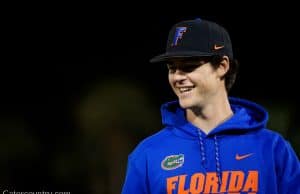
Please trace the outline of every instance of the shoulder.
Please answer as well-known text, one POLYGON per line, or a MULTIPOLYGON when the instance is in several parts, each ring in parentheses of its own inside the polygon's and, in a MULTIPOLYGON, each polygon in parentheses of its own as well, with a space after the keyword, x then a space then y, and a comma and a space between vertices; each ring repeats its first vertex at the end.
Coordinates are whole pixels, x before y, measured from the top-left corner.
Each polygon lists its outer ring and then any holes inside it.
POLYGON ((266 128, 258 131, 260 135, 268 140, 278 141, 279 140, 284 140, 284 139, 283 135, 276 131, 271 129, 266 128))
POLYGON ((274 130, 269 129, 265 129, 261 131, 262 137, 266 140, 265 142, 272 146, 276 151, 277 153, 278 149, 281 150, 288 149, 292 149, 290 142, 280 133, 274 130))
POLYGON ((161 143, 165 141, 171 134, 171 132, 168 128, 164 128, 162 129, 156 133, 153 134, 142 140, 135 148, 131 153, 128 158, 132 161, 138 159, 136 158, 146 157, 147 153, 154 149, 158 146, 161 146, 161 143))
POLYGON ((281 143, 283 143, 287 141, 283 135, 283 134, 280 133, 280 132, 270 129, 265 129, 264 132, 266 137, 270 140, 270 139, 273 140, 274 144, 281 143))

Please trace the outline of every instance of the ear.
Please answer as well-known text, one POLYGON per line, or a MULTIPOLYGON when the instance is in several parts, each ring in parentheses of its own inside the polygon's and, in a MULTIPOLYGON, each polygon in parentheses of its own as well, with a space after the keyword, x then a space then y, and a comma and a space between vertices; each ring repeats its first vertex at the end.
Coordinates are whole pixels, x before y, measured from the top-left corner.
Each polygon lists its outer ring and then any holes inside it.
POLYGON ((228 71, 230 66, 230 64, 228 56, 223 56, 219 66, 217 69, 217 72, 220 78, 223 78, 228 71))

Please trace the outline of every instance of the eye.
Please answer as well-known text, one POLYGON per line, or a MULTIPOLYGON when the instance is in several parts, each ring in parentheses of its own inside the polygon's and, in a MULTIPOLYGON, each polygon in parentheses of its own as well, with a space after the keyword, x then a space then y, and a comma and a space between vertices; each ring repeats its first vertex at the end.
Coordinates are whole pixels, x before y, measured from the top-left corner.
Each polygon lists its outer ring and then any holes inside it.
POLYGON ((192 63, 194 64, 185 64, 181 67, 179 69, 184 72, 191 72, 198 68, 200 65, 198 64, 192 63))
POLYGON ((175 64, 169 63, 168 62, 167 67, 170 73, 174 73, 175 72, 177 67, 176 66, 175 64))
POLYGON ((177 69, 178 70, 182 72, 188 73, 192 72, 200 66, 203 65, 201 64, 206 62, 199 61, 201 62, 197 61, 185 61, 183 62, 176 64, 178 63, 173 63, 171 62, 167 63, 167 67, 169 71, 169 73, 175 73, 177 69))

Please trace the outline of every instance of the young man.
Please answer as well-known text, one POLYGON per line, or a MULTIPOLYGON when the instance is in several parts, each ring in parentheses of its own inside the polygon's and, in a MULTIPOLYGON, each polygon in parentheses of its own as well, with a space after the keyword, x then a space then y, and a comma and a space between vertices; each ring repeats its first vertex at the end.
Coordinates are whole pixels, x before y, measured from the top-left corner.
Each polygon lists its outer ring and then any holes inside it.
POLYGON ((168 78, 171 86, 179 100, 162 105, 162 118, 165 128, 141 142, 129 156, 127 173, 123 187, 122 194, 158 194, 162 193, 173 194, 223 193, 300 194, 300 167, 299 160, 289 143, 279 134, 266 128, 268 117, 267 113, 261 106, 246 100, 228 97, 228 92, 235 80, 237 69, 237 64, 234 60, 230 38, 226 30, 217 24, 206 20, 197 19, 180 22, 174 25, 170 31, 168 39, 166 53, 153 58, 150 62, 166 62, 169 70, 168 78))

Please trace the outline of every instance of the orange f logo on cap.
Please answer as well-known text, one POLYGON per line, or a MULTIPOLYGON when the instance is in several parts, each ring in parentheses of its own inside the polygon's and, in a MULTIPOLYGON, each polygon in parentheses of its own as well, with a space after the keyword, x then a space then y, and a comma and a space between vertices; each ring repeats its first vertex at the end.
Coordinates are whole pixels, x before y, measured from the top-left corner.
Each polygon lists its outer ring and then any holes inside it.
POLYGON ((174 40, 173 38, 172 46, 176 46, 178 42, 179 39, 182 39, 183 35, 186 31, 187 27, 177 27, 175 33, 174 40))

